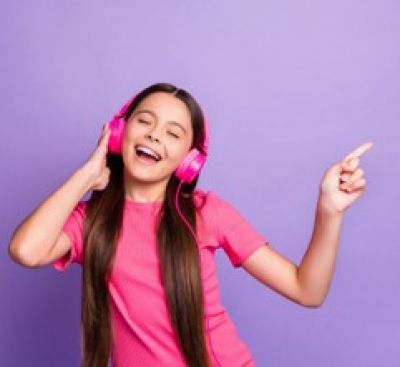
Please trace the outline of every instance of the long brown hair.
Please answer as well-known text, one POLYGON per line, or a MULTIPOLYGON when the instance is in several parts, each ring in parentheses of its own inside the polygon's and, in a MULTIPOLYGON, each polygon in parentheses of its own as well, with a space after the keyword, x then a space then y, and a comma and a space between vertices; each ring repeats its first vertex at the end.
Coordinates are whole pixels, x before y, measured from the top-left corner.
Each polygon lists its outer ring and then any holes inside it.
MULTIPOLYGON (((123 161, 120 155, 107 153, 107 165, 111 171, 109 183, 103 191, 93 191, 88 202, 84 227, 84 259, 82 275, 81 335, 82 360, 81 367, 107 367, 113 342, 111 327, 107 281, 111 271, 123 217, 125 194, 123 175, 123 161)), ((188 367, 208 367, 209 363, 205 337, 202 284, 201 280, 199 255, 197 245, 190 231, 177 212, 175 205, 175 194, 180 181, 172 174, 167 184, 165 198, 157 219, 157 246, 162 280, 166 293, 166 303, 172 328, 175 334, 177 344, 188 367)), ((126 121, 143 99, 154 92, 169 92, 184 102, 190 112, 193 131, 192 147, 202 150, 204 139, 204 117, 200 107, 193 97, 186 91, 168 83, 156 83, 139 92, 127 110, 124 117, 126 121)), ((182 183, 179 195, 179 208, 195 232, 196 230, 195 207, 192 194, 198 181, 197 177, 190 183, 182 183)))

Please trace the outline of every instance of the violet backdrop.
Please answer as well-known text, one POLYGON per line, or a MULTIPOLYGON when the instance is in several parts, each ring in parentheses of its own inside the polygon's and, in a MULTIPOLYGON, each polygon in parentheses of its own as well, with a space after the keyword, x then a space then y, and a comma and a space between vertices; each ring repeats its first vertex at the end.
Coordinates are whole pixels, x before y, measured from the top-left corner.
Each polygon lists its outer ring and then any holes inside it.
POLYGON ((0 365, 9 367, 30 366, 79 366, 80 267, 75 264, 63 274, 48 266, 36 269, 24 268, 11 261, 6 250, 14 228, 83 163, 95 147, 101 128, 130 96, 151 83, 165 81, 186 89, 196 97, 207 114, 210 130, 210 156, 201 174, 198 188, 213 190, 236 206, 282 255, 299 264, 310 238, 319 183, 325 169, 363 142, 374 141, 374 146, 361 160, 367 179, 367 191, 346 213, 334 277, 327 300, 320 309, 307 309, 291 302, 264 286, 241 269, 234 269, 223 250, 215 253, 223 302, 258 366, 277 367, 285 366, 330 367, 343 366, 400 367, 400 245, 399 224, 400 52, 400 3, 386 0, 326 1, 201 1, 51 1, 3 0, 0 5, 1 83, 2 130, 0 149, 1 186, 0 319, 0 365))

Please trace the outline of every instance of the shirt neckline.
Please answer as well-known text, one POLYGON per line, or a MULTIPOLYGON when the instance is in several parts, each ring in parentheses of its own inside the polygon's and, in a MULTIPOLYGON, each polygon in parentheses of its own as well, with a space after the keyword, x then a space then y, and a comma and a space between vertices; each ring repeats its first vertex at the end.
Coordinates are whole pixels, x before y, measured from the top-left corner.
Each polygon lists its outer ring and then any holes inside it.
POLYGON ((162 205, 163 201, 142 202, 137 201, 125 197, 125 202, 128 206, 139 207, 158 207, 162 205))
MULTIPOLYGON (((162 206, 163 202, 163 201, 142 202, 136 201, 125 197, 125 202, 128 207, 147 208, 158 208, 162 206)), ((196 189, 194 192, 194 197, 196 197, 201 191, 200 189, 196 189)))

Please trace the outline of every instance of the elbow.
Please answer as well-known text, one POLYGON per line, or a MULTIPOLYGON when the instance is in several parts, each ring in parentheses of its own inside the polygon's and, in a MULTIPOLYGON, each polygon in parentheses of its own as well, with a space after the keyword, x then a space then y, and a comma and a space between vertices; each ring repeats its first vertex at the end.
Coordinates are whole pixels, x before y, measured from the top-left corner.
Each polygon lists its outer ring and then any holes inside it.
POLYGON ((25 245, 17 242, 11 241, 8 247, 8 253, 11 259, 16 263, 23 266, 31 268, 36 267, 36 263, 31 254, 29 254, 28 248, 29 247, 25 245))
POLYGON ((300 305, 307 308, 320 308, 324 303, 326 298, 325 296, 323 297, 302 297, 300 301, 299 302, 300 305))
POLYGON ((18 262, 19 260, 19 249, 18 245, 11 241, 8 246, 8 254, 11 259, 15 262, 18 262))
POLYGON ((324 301, 317 301, 313 302, 310 302, 303 304, 303 307, 310 308, 319 308, 323 305, 324 301))

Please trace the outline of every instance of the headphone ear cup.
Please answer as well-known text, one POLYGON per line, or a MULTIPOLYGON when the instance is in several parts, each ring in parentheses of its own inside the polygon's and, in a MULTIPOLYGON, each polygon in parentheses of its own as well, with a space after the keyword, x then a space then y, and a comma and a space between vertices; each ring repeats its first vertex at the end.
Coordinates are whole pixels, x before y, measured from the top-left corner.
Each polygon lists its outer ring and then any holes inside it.
POLYGON ((189 151, 178 167, 174 173, 177 178, 184 182, 191 183, 197 175, 198 175, 206 160, 206 156, 197 149, 193 147, 193 149, 189 151))
POLYGON ((109 130, 110 132, 108 144, 108 150, 112 153, 117 154, 121 154, 122 150, 122 145, 125 127, 125 120, 117 114, 109 123, 109 130))

